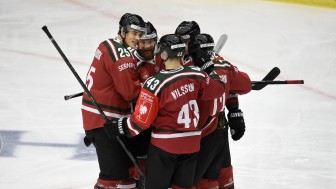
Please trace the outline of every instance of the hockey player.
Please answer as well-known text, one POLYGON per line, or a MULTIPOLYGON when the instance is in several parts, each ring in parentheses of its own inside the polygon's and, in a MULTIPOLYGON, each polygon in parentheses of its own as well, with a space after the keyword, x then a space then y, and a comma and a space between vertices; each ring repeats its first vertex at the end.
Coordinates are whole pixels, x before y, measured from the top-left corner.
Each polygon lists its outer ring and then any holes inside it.
POLYGON ((147 32, 141 37, 139 41, 139 45, 138 49, 134 52, 134 57, 137 63, 137 70, 139 71, 141 78, 141 83, 144 83, 146 79, 156 74, 160 71, 164 69, 164 66, 160 60, 159 61, 155 60, 154 52, 156 44, 157 44, 158 37, 157 32, 154 26, 149 22, 147 22, 146 25, 147 32))
POLYGON ((181 65, 186 66, 192 66, 193 64, 188 52, 188 43, 189 43, 191 38, 195 37, 196 35, 200 34, 200 28, 196 21, 182 21, 178 26, 175 31, 175 34, 180 36, 182 37, 184 42, 186 45, 186 49, 185 54, 181 60, 181 65))
POLYGON ((146 189, 167 189, 172 182, 172 188, 191 188, 193 184, 194 173, 197 157, 197 153, 200 147, 201 132, 197 126, 199 118, 199 110, 196 101, 201 99, 208 100, 216 98, 220 96, 224 93, 224 86, 218 82, 210 78, 205 72, 201 72, 199 68, 195 67, 185 67, 181 66, 179 60, 183 55, 185 49, 185 45, 180 37, 174 34, 169 34, 161 37, 158 43, 156 52, 162 59, 165 65, 166 69, 153 77, 147 79, 142 88, 136 104, 135 112, 129 117, 113 119, 104 125, 105 131, 112 137, 120 135, 125 135, 131 137, 135 136, 152 125, 151 143, 148 150, 146 179, 146 189))
MULTIPOLYGON (((234 188, 233 177, 228 139, 228 129, 225 120, 224 108, 229 96, 224 95, 220 98, 216 99, 212 102, 206 101, 198 101, 201 114, 200 125, 203 126, 201 147, 195 173, 195 183, 198 189, 215 188, 225 189, 234 188)), ((225 83, 226 93, 233 92, 237 94, 245 94, 251 91, 251 81, 247 74, 238 70, 237 68, 213 52, 214 44, 213 38, 208 34, 200 34, 193 37, 189 43, 189 52, 195 65, 208 72, 214 71, 210 76, 217 75, 225 83)), ((236 131, 236 133, 232 133, 232 139, 238 139, 245 133, 239 128, 245 129, 245 126, 242 112, 236 107, 237 103, 229 103, 230 106, 226 106, 229 110, 228 118, 231 129, 236 131)))
MULTIPOLYGON (((135 50, 131 50, 134 58, 137 63, 137 67, 136 69, 140 74, 140 78, 141 86, 148 78, 153 76, 163 69, 162 61, 155 61, 154 53, 158 38, 156 29, 150 22, 146 22, 146 34, 142 35, 139 41, 138 48, 135 50)), ((134 151, 139 155, 138 162, 143 172, 145 172, 145 161, 147 153, 147 148, 150 141, 151 129, 149 128, 144 131, 139 135, 137 137, 134 151)), ((133 166, 131 172, 137 180, 140 179, 138 174, 138 170, 133 166)))
MULTIPOLYGON (((140 75, 136 68, 136 63, 129 50, 133 48, 137 48, 139 40, 145 31, 145 23, 139 15, 127 13, 121 17, 119 24, 119 31, 117 37, 103 41, 97 48, 91 65, 86 77, 86 85, 108 118, 119 118, 131 114, 131 103, 136 100, 140 91, 140 75)), ((95 107, 91 102, 87 94, 83 93, 82 108, 83 125, 86 135, 85 140, 86 144, 93 143, 96 149, 100 171, 97 182, 94 187, 96 189, 117 188, 115 189, 123 188, 132 189, 136 188, 134 179, 129 179, 129 169, 132 163, 127 155, 121 146, 115 138, 109 138, 103 130, 104 121, 95 107)), ((132 147, 132 141, 126 137, 119 137, 127 147, 132 147)))

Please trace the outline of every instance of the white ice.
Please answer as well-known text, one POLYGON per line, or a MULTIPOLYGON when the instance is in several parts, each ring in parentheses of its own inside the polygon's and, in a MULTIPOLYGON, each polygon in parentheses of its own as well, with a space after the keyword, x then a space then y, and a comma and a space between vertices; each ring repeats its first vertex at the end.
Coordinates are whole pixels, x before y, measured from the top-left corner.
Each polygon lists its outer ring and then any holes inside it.
POLYGON ((81 87, 53 45, 41 29, 45 24, 79 75, 84 79, 97 46, 102 40, 116 36, 119 18, 126 12, 138 13, 147 21, 152 21, 160 35, 174 32, 177 25, 184 20, 196 20, 201 27, 202 32, 211 33, 216 41, 223 32, 230 37, 220 53, 228 60, 250 75, 252 80, 260 80, 272 68, 276 66, 282 70, 277 80, 304 79, 305 85, 270 85, 260 91, 253 91, 247 95, 240 97, 240 105, 245 114, 247 129, 245 136, 238 142, 230 141, 236 189, 252 188, 257 189, 330 189, 336 187, 336 84, 336 9, 331 9, 254 0, 219 1, 217 0, 197 1, 188 0, 180 1, 130 0, 126 1, 110 0, 99 0, 91 1, 69 0, 56 1, 50 0, 1 0, 0 5, 0 161, 0 188, 59 189, 83 189, 92 188, 97 178, 98 167, 93 147, 87 148, 82 144, 81 98, 64 101, 63 96, 83 91, 81 87))

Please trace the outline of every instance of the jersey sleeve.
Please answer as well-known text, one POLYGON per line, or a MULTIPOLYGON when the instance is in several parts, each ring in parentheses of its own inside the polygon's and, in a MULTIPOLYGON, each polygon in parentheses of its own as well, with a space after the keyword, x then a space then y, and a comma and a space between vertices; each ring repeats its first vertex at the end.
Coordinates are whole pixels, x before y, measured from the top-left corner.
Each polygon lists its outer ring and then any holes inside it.
POLYGON ((238 68, 232 65, 231 66, 231 71, 232 71, 234 76, 232 80, 231 81, 230 88, 230 92, 233 92, 241 95, 244 94, 249 93, 252 89, 252 83, 247 73, 243 72, 238 70, 238 68))
POLYGON ((133 113, 127 120, 127 127, 131 136, 135 136, 137 135, 144 130, 148 128, 149 128, 156 118, 158 113, 159 107, 159 101, 158 97, 146 89, 142 88, 139 95, 138 99, 136 103, 135 111, 133 113))
POLYGON ((238 109, 239 107, 239 105, 238 94, 234 93, 230 93, 227 98, 226 101, 226 103, 225 103, 228 110, 234 109, 238 109))

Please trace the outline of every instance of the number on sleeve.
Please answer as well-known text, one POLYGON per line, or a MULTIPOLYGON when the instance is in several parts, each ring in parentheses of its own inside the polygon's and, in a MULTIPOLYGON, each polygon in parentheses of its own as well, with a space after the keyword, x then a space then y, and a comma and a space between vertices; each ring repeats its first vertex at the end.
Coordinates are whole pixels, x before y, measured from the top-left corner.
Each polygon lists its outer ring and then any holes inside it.
POLYGON ((150 90, 154 90, 156 87, 160 82, 160 81, 153 77, 154 78, 149 78, 146 82, 148 88, 149 86, 150 90))

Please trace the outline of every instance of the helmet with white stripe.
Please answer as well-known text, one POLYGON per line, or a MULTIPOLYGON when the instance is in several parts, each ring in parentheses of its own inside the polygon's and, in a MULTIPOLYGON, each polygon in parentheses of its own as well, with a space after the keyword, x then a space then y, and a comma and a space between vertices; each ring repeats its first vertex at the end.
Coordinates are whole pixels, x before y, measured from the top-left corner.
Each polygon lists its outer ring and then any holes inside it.
POLYGON ((157 31, 154 26, 153 26, 151 22, 147 22, 146 25, 146 33, 143 35, 142 35, 140 39, 142 40, 153 39, 156 41, 157 41, 157 31))
POLYGON ((145 23, 141 16, 134 14, 129 13, 125 13, 121 18, 119 22, 119 34, 122 32, 127 32, 132 29, 135 30, 145 33, 146 33, 146 28, 145 23))
POLYGON ((211 51, 214 49, 215 43, 214 45, 214 40, 211 35, 204 33, 202 33, 197 35, 193 37, 192 37, 188 45, 188 50, 190 54, 196 53, 200 51, 211 51))
POLYGON ((168 58, 173 58, 182 57, 184 53, 185 49, 185 44, 183 43, 183 39, 179 36, 175 34, 169 34, 165 35, 160 38, 156 47, 155 53, 157 54, 161 54, 162 52, 166 52, 168 56, 168 58))
POLYGON ((191 38, 198 34, 200 34, 200 28, 196 21, 182 21, 178 26, 175 31, 175 35, 176 34, 182 37, 184 41, 188 41, 191 38))

